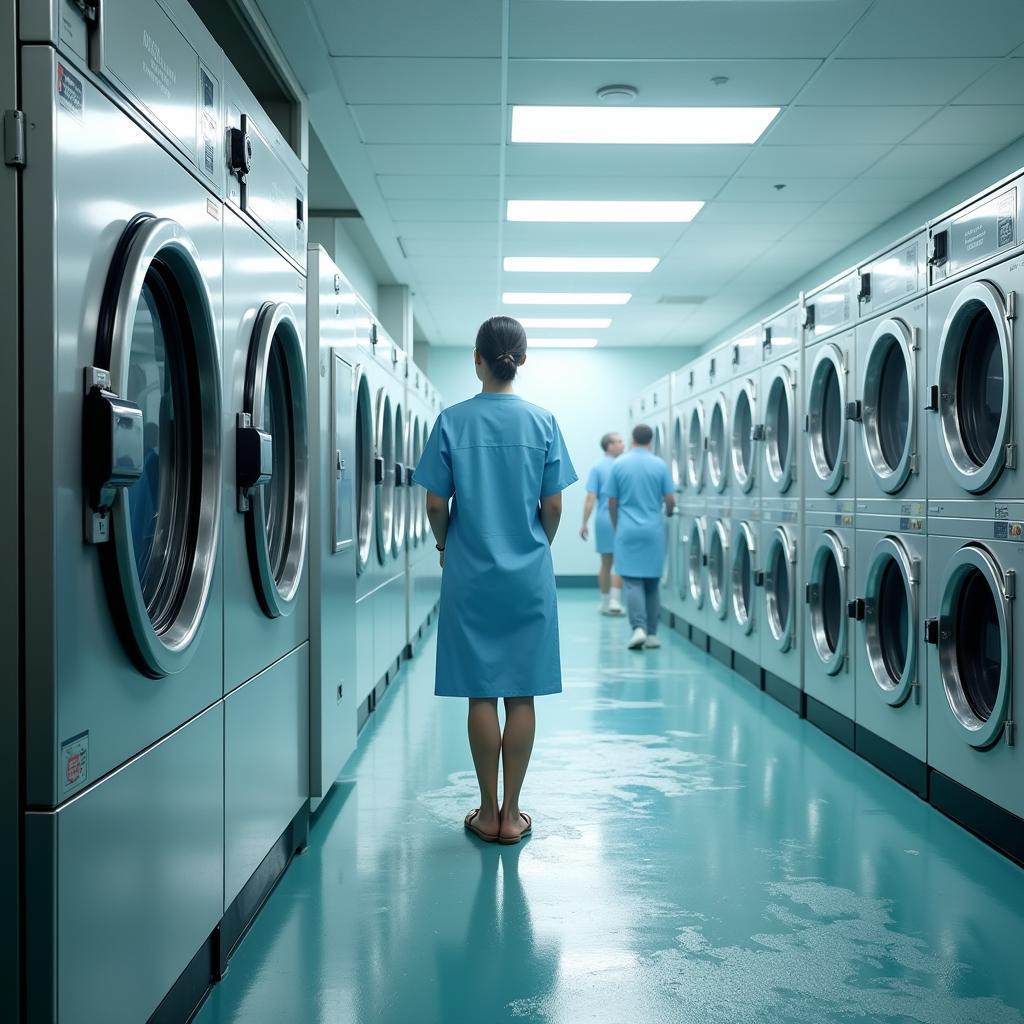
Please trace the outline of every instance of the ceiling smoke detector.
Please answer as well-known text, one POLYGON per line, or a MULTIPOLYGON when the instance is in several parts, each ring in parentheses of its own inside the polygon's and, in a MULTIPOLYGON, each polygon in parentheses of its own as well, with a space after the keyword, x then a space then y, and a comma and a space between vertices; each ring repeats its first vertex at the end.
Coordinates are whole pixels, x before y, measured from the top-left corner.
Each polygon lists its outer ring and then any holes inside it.
POLYGON ((596 95, 602 103, 615 106, 627 105, 633 103, 638 95, 638 88, 627 84, 614 84, 601 87, 596 90, 596 95))

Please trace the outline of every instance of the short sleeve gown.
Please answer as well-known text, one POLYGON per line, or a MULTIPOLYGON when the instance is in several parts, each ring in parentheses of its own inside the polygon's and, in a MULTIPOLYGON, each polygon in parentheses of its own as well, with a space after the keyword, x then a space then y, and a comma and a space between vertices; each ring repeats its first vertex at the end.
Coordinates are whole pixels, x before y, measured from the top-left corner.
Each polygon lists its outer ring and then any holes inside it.
POLYGON ((535 696, 561 692, 561 678, 555 582, 550 546, 540 521, 540 498, 558 493, 577 479, 554 415, 510 393, 483 393, 443 411, 436 421, 414 473, 414 482, 441 497, 452 499, 440 598, 435 691, 437 695, 476 698, 535 696))
POLYGON ((607 455, 592 467, 587 479, 586 490, 596 496, 597 508, 595 519, 595 545, 598 554, 612 554, 614 550, 614 532, 611 522, 608 501, 608 480, 615 462, 615 457, 607 455))

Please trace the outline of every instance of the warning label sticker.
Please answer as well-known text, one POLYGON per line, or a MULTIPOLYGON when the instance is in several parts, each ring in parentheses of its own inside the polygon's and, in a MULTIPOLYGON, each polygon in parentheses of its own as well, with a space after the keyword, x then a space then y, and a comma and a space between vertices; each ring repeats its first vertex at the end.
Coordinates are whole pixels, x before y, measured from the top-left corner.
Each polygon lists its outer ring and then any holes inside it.
POLYGON ((77 121, 82 122, 84 109, 84 92, 82 79, 72 72, 63 63, 58 63, 56 73, 56 93, 58 105, 73 116, 77 121))
POLYGON ((65 741, 61 746, 61 759, 62 785, 65 793, 88 779, 88 757, 89 735, 87 730, 65 741))

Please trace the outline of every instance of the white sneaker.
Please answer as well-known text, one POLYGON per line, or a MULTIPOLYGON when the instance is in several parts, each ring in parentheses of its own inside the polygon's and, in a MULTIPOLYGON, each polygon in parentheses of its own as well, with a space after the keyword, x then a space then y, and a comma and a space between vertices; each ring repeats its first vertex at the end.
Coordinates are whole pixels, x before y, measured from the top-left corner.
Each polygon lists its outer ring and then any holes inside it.
POLYGON ((613 599, 609 603, 605 612, 607 615, 618 616, 624 614, 624 608, 619 602, 613 599))
POLYGON ((661 642, 656 635, 647 636, 643 645, 646 649, 656 649, 662 647, 661 642))
POLYGON ((647 635, 644 629, 636 626, 628 643, 628 649, 639 649, 643 647, 647 640, 647 635))

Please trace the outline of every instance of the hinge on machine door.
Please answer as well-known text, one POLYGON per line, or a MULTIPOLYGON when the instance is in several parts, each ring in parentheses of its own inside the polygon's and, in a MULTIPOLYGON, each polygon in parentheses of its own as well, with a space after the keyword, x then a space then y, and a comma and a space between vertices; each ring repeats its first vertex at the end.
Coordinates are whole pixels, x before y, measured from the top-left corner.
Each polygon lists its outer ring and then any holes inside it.
POLYGON ((25 120, 23 111, 15 109, 4 110, 3 121, 3 131, 4 161, 7 166, 19 168, 25 166, 26 159, 25 120))

